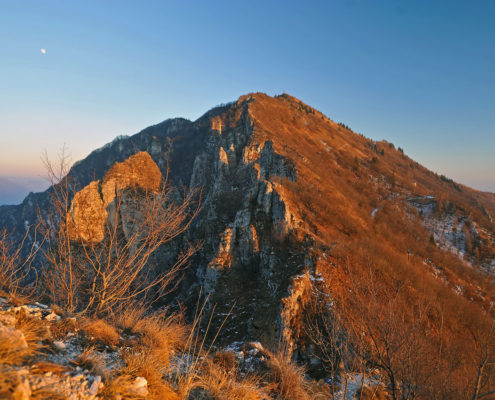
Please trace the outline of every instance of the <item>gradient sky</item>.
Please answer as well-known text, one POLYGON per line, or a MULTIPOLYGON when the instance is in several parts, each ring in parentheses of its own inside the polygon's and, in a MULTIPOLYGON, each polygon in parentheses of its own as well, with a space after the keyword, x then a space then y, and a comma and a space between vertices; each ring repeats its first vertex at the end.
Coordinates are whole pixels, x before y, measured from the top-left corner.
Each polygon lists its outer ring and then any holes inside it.
POLYGON ((233 100, 247 92, 262 91, 272 95, 287 92, 373 139, 385 139, 403 148, 407 154, 434 171, 476 188, 495 192, 495 1, 455 1, 372 1, 368 0, 340 1, 104 1, 0 0, 0 176, 36 176, 44 173, 40 157, 45 148, 53 157, 65 142, 75 161, 121 134, 133 134, 147 126, 178 115, 194 120, 216 104, 233 100))

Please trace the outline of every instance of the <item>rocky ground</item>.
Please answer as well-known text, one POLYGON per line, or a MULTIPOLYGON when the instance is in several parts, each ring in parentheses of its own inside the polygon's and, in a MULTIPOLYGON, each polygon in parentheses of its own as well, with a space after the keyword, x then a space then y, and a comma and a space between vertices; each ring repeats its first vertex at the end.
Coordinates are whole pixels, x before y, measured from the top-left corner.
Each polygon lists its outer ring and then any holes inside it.
MULTIPOLYGON (((338 391, 333 394, 329 383, 322 380, 318 382, 308 379, 302 369, 281 353, 272 353, 260 344, 238 342, 221 349, 206 348, 198 338, 185 337, 186 328, 175 321, 140 315, 134 310, 113 320, 111 324, 99 319, 68 315, 60 309, 35 302, 21 304, 23 299, 9 299, 0 296, 0 398, 20 400, 37 399, 191 399, 291 399, 295 400, 353 398, 361 389, 359 377, 350 377, 348 386, 336 385, 338 391)), ((363 388, 377 383, 368 379, 363 388)))

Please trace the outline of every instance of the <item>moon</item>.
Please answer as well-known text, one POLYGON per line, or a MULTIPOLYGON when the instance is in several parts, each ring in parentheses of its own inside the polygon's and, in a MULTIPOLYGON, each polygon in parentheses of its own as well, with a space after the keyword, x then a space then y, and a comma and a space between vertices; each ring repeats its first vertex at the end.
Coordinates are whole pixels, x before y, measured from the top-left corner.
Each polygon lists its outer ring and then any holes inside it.
POLYGON ((40 50, 42 54, 46 54, 46 49, 45 48, 41 48, 40 50))

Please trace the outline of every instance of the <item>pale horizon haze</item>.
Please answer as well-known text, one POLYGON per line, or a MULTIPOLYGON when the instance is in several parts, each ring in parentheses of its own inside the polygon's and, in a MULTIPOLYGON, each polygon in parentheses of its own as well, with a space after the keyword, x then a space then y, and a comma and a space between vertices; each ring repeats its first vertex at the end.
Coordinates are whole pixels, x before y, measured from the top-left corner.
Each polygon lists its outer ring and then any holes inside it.
POLYGON ((218 104, 235 100, 242 94, 259 91, 274 95, 286 92, 321 111, 333 120, 347 124, 355 131, 376 140, 384 139, 403 148, 406 154, 433 171, 479 190, 495 192, 495 3, 490 1, 341 1, 285 2, 180 1, 85 1, 0 1, 0 204, 20 202, 29 191, 38 191, 48 186, 40 157, 45 150, 54 160, 61 146, 67 146, 75 162, 122 134, 130 135, 169 118, 182 117, 194 120, 218 104))

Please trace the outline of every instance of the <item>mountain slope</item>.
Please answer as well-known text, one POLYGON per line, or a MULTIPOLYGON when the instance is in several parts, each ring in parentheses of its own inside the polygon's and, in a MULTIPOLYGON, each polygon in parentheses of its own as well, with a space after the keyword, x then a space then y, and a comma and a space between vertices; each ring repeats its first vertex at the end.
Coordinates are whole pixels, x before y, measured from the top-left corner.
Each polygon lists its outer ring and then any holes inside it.
MULTIPOLYGON (((468 360, 472 345, 465 327, 482 326, 495 298, 492 270, 495 266, 495 195, 474 190, 427 170, 386 141, 376 142, 357 134, 289 95, 271 97, 261 93, 242 95, 238 101, 213 109, 194 122, 181 119, 169 120, 126 138, 120 138, 75 165, 69 174, 79 183, 78 190, 102 178, 112 166, 141 151, 149 152, 152 170, 157 167, 165 176, 168 167, 171 184, 178 190, 200 188, 202 192, 202 208, 187 234, 157 252, 156 256, 165 269, 189 243, 201 241, 202 245, 171 301, 185 304, 192 313, 200 293, 208 295, 209 305, 214 311, 211 328, 214 333, 222 326, 219 342, 230 343, 240 340, 258 340, 272 346, 281 339, 303 360, 311 356, 311 348, 304 320, 316 297, 334 305, 331 312, 338 315, 348 335, 361 324, 373 325, 363 317, 373 315, 372 307, 399 307, 405 332, 411 331, 403 321, 414 321, 431 340, 421 348, 424 352, 448 348, 439 358, 447 364, 461 342, 465 349, 457 355, 460 360, 468 360), (418 321, 418 309, 434 310, 418 321)), ((49 192, 28 196, 21 206, 0 207, 0 224, 16 231, 20 238, 28 224, 36 223, 38 206, 42 213, 49 208, 49 192)), ((465 388, 470 377, 456 369, 450 372, 465 388)), ((380 320, 379 327, 392 322, 380 320)))

